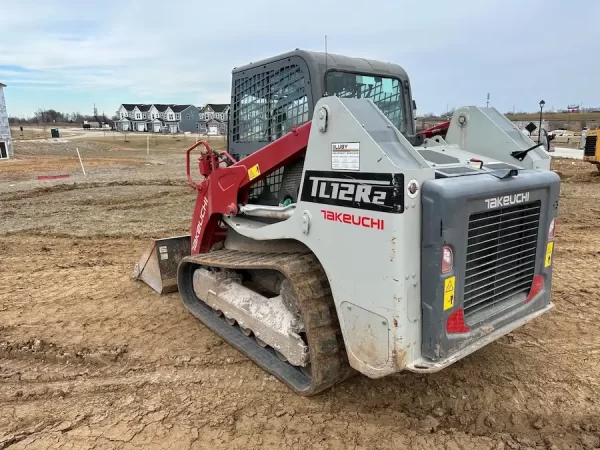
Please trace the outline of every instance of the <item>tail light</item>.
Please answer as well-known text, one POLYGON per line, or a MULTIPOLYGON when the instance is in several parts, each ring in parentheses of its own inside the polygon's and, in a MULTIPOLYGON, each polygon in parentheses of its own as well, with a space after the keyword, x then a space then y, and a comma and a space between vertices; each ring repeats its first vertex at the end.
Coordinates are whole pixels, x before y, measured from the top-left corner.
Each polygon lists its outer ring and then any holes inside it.
POLYGON ((446 274, 450 272, 451 272, 453 265, 453 254, 452 249, 448 246, 443 246, 442 251, 442 269, 441 267, 442 274, 446 274))
POLYGON ((463 308, 459 308, 450 315, 447 320, 446 327, 447 334, 466 333, 472 330, 465 323, 464 316, 464 312, 463 308))
POLYGON ((553 218, 551 222, 549 227, 548 238, 549 240, 553 240, 555 238, 556 232, 556 223, 557 219, 555 218, 553 218))
POLYGON ((525 301, 525 303, 527 303, 540 292, 541 292, 544 287, 544 278, 540 275, 536 275, 533 280, 531 289, 525 301))

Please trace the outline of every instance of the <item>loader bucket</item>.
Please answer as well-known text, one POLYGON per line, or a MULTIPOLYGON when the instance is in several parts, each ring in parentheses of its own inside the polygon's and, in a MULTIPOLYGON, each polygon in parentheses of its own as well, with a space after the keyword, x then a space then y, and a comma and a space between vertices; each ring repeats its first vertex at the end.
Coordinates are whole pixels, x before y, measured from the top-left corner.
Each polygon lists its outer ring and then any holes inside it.
POLYGON ((178 291, 177 280, 177 272, 179 263, 183 257, 190 255, 191 247, 190 235, 159 239, 154 239, 143 252, 140 259, 135 265, 133 273, 133 278, 144 282, 160 294, 164 294, 178 291))

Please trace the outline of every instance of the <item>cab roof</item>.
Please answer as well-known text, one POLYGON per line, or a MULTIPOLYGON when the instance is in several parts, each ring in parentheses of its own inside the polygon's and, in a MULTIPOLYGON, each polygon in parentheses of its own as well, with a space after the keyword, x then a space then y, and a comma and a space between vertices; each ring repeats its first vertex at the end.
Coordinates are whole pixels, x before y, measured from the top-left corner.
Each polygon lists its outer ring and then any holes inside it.
POLYGON ((235 74, 264 65, 274 62, 293 57, 300 57, 310 66, 317 66, 320 72, 324 72, 329 68, 345 71, 393 76, 405 79, 409 77, 404 69, 397 64, 362 58, 329 53, 297 49, 292 51, 247 64, 233 69, 232 73, 235 74))

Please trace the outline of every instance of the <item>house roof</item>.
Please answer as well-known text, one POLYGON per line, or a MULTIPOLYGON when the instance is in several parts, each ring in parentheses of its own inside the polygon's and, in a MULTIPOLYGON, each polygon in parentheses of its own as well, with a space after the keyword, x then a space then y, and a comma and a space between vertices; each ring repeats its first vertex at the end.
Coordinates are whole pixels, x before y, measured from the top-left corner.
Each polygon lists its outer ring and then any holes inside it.
POLYGON ((194 105, 187 104, 183 105, 171 104, 121 104, 127 111, 133 111, 136 107, 142 112, 146 112, 150 110, 153 106, 160 112, 165 112, 169 108, 178 113, 183 111, 194 105))
POLYGON ((206 107, 209 106, 213 111, 217 113, 221 113, 224 112, 225 109, 231 105, 227 104, 208 104, 204 106, 206 107))
POLYGON ((174 112, 179 113, 189 108, 189 107, 193 107, 193 105, 188 104, 186 105, 172 105, 171 108, 174 112))
POLYGON ((0 82, 0 88, 7 87, 6 85, 0 82))
POLYGON ((154 104, 154 107, 160 112, 165 112, 167 108, 168 108, 172 105, 164 104, 154 104))

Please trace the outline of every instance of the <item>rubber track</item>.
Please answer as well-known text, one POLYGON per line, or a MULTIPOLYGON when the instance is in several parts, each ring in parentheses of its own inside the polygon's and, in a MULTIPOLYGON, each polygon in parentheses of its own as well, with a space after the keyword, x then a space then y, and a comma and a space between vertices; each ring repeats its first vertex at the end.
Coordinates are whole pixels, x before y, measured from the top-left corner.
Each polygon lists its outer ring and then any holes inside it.
POLYGON ((279 254, 256 253, 231 250, 220 250, 187 257, 180 262, 178 273, 179 292, 187 309, 220 336, 265 370, 276 377, 296 393, 305 396, 314 395, 348 378, 356 373, 349 365, 329 283, 323 268, 314 255, 309 253, 279 254), (193 274, 196 268, 200 266, 235 270, 254 269, 267 269, 279 271, 289 280, 301 310, 309 347, 311 366, 311 378, 304 375, 300 369, 279 359, 271 348, 260 347, 252 337, 246 337, 237 326, 229 326, 222 317, 216 316, 211 308, 197 297, 193 289, 193 274))

